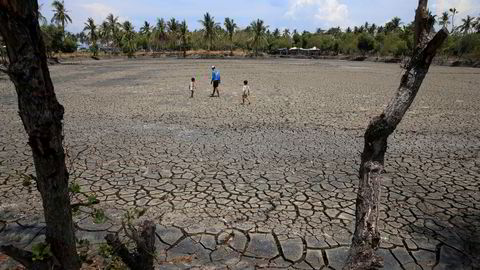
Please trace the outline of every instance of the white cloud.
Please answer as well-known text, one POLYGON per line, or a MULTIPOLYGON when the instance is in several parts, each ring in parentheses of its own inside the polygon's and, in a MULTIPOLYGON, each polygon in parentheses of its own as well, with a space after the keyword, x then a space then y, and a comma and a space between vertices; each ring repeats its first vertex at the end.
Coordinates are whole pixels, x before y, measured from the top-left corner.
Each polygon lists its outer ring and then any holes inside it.
POLYGON ((330 22, 336 22, 345 20, 348 16, 348 8, 345 4, 341 4, 336 0, 326 0, 324 4, 326 6, 320 7, 318 9, 318 13, 314 16, 317 18, 322 20, 326 20, 330 22))
POLYGON ((320 21, 324 21, 326 25, 345 25, 348 20, 348 6, 339 2, 339 0, 291 0, 290 5, 288 10, 285 14, 287 17, 295 19, 300 18, 315 19, 320 21))

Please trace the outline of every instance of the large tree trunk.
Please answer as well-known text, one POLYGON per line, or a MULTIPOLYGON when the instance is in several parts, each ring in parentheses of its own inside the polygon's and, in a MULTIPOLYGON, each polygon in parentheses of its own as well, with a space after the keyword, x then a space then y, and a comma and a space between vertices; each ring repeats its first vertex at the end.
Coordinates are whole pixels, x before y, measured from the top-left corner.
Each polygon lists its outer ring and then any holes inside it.
POLYGON ((15 86, 18 98, 19 113, 28 136, 28 141, 32 151, 36 174, 36 183, 42 199, 46 224, 46 240, 56 258, 64 269, 79 269, 80 263, 77 255, 68 188, 68 174, 65 164, 65 157, 62 142, 62 124, 64 109, 62 105, 57 101, 48 68, 45 47, 37 18, 38 5, 36 0, 24 0, 20 1, 0 0, 0 32, 5 41, 10 62, 8 69, 8 73, 15 86))
POLYGON ((357 193, 355 231, 353 237, 348 259, 344 269, 372 269, 382 265, 382 259, 374 254, 375 250, 379 247, 380 237, 377 224, 379 213, 380 193, 385 153, 387 149, 387 139, 395 130, 413 101, 426 75, 437 50, 448 36, 448 32, 445 28, 441 30, 431 39, 429 37, 427 5, 428 0, 419 0, 415 21, 415 48, 411 60, 406 66, 400 85, 391 101, 380 116, 374 118, 369 124, 364 136, 364 149, 362 154, 359 175, 359 189, 357 193))

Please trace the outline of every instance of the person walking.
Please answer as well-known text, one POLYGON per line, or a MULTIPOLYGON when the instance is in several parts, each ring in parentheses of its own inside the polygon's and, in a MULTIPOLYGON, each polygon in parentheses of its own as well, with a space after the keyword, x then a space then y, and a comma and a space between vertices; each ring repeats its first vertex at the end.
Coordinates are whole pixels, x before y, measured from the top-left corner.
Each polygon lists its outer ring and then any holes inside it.
POLYGON ((250 87, 248 85, 248 81, 246 80, 245 79, 242 91, 242 103, 240 104, 244 105, 246 100, 247 101, 248 101, 249 106, 251 103, 249 98, 248 98, 250 95, 250 87))
POLYGON ((220 84, 221 79, 220 76, 220 71, 215 68, 217 67, 213 66, 212 67, 212 76, 211 83, 213 86, 213 91, 211 95, 211 97, 213 97, 215 96, 215 92, 217 93, 217 97, 219 97, 219 92, 218 88, 220 84))
POLYGON ((194 79, 192 76, 191 81, 189 85, 189 89, 191 92, 191 96, 189 97, 193 98, 194 96, 194 91, 196 90, 196 86, 195 77, 194 79))

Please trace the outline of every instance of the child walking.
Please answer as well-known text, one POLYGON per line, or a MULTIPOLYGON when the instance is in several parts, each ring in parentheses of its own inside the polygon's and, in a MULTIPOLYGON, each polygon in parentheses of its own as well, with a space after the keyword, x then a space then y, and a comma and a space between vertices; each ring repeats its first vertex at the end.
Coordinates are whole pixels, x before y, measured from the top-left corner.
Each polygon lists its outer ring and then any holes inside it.
POLYGON ((251 103, 248 97, 250 96, 250 87, 248 86, 248 82, 246 79, 244 82, 243 88, 242 92, 243 90, 242 97, 242 105, 244 105, 246 100, 248 101, 248 104, 252 104, 251 103))
POLYGON ((191 81, 189 87, 190 92, 191 90, 191 94, 190 98, 193 98, 194 96, 194 92, 196 89, 196 87, 195 78, 191 78, 191 81))

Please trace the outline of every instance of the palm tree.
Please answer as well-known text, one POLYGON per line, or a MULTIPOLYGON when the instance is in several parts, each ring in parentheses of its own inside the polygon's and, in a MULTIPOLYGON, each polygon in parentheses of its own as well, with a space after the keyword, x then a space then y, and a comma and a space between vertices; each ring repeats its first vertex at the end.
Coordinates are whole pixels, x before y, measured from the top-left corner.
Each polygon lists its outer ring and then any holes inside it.
POLYGON ((394 25, 394 29, 395 29, 399 28, 402 23, 400 18, 399 17, 395 17, 391 20, 393 27, 394 25))
POLYGON ((231 19, 227 17, 225 20, 224 24, 228 33, 231 49, 231 55, 233 55, 233 38, 235 30, 237 27, 237 26, 233 19, 231 19))
POLYGON ((292 37, 294 45, 295 46, 297 47, 301 45, 300 43, 299 45, 301 38, 301 37, 298 33, 297 29, 294 29, 293 34, 292 32, 292 37))
POLYGON ((401 19, 398 17, 393 17, 392 20, 385 25, 385 31, 387 32, 391 32, 395 31, 399 29, 401 24, 402 24, 401 19))
POLYGON ((118 21, 118 15, 116 18, 112 13, 107 16, 106 20, 108 24, 108 27, 110 35, 111 40, 117 48, 120 47, 121 38, 120 33, 119 35, 121 25, 118 21))
POLYGON ((108 45, 110 38, 110 31, 109 26, 107 21, 104 21, 99 27, 98 32, 98 36, 103 44, 107 44, 108 45))
POLYGON ((467 15, 467 17, 463 19, 462 20, 462 26, 461 24, 459 28, 463 33, 464 34, 468 34, 471 28, 472 30, 474 22, 475 17, 470 17, 472 16, 467 15))
POLYGON ((166 29, 167 27, 164 19, 163 18, 159 18, 158 17, 157 22, 154 32, 154 36, 155 42, 157 45, 157 50, 160 46, 160 48, 164 47, 160 45, 167 40, 167 36, 166 29))
POLYGON ((95 24, 94 20, 90 17, 88 18, 83 31, 87 31, 88 33, 88 40, 92 50, 93 54, 93 56, 96 56, 97 54, 98 49, 97 42, 98 35, 97 31, 97 27, 95 24))
POLYGON ((124 31, 122 38, 122 43, 124 52, 126 52, 129 58, 133 57, 135 50, 136 52, 136 47, 135 34, 133 25, 129 21, 125 21, 122 26, 122 27, 124 31))
POLYGON ((446 27, 450 24, 449 20, 449 16, 448 12, 443 12, 441 18, 439 22, 439 25, 443 26, 441 27, 446 27))
POLYGON ((283 33, 283 37, 290 38, 290 30, 288 29, 284 29, 283 33))
POLYGON ((377 29, 377 25, 374 23, 373 23, 368 30, 369 33, 373 35, 374 35, 377 29))
POLYGON ((204 20, 200 20, 199 22, 203 25, 204 29, 204 38, 208 43, 208 50, 210 51, 212 47, 216 34, 216 27, 219 26, 219 23, 215 23, 214 18, 215 17, 211 16, 208 12, 204 15, 204 20))
POLYGON ((177 46, 178 38, 179 27, 179 23, 175 18, 171 18, 167 23, 168 33, 169 31, 169 36, 171 40, 172 44, 172 48, 175 50, 177 46))
POLYGON ((280 35, 280 30, 277 28, 276 28, 273 33, 274 34, 272 34, 275 39, 279 38, 281 34, 280 35))
POLYGON ((65 25, 69 23, 72 23, 72 20, 68 14, 67 15, 68 10, 65 9, 64 1, 62 0, 61 2, 57 0, 54 0, 52 4, 54 14, 51 20, 52 23, 56 23, 57 25, 61 25, 62 29, 62 38, 64 38, 65 29, 65 25))
POLYGON ((150 25, 151 24, 146 21, 145 21, 143 26, 140 28, 139 33, 143 35, 142 40, 144 41, 143 45, 147 47, 145 49, 151 50, 150 41, 151 33, 152 29, 150 25))
POLYGON ((175 18, 171 18, 167 23, 167 27, 169 32, 176 32, 174 33, 178 32, 179 27, 179 23, 175 18))
POLYGON ((452 27, 451 32, 453 33, 455 29, 454 24, 454 17, 456 13, 457 15, 458 11, 457 12, 456 8, 451 8, 448 10, 452 13, 452 17, 451 21, 452 27))
POLYGON ((258 55, 258 49, 265 40, 266 29, 269 27, 264 25, 264 21, 259 19, 256 19, 258 20, 251 22, 250 27, 252 31, 253 36, 252 37, 252 46, 254 47, 255 51, 255 55, 258 55))
POLYGON ((140 29, 140 33, 144 34, 148 36, 149 36, 151 32, 151 28, 150 24, 146 21, 145 21, 143 26, 140 29))
POLYGON ((184 59, 186 56, 186 51, 188 43, 188 28, 187 24, 185 20, 183 20, 179 27, 179 33, 182 44, 183 53, 184 59))
POLYGON ((87 42, 87 38, 84 32, 83 31, 79 33, 78 33, 75 35, 77 39, 81 44, 82 42, 82 44, 87 42))

